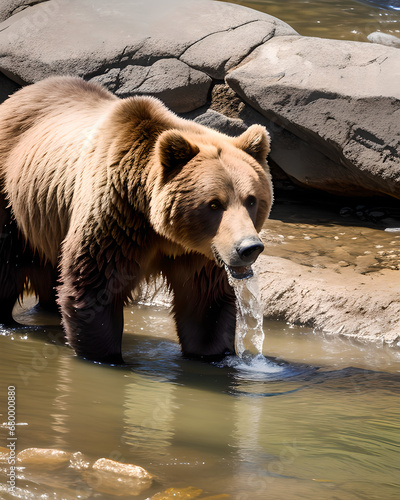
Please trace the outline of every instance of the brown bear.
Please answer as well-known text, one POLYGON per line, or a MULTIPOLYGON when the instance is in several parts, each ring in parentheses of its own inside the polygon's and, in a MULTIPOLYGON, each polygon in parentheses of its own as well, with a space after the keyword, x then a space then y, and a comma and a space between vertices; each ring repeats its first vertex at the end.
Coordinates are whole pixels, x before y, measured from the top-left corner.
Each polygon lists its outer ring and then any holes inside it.
POLYGON ((242 279, 251 273, 251 265, 264 248, 258 234, 271 208, 272 188, 266 157, 269 151, 269 137, 263 126, 254 125, 238 137, 231 137, 177 116, 155 98, 141 96, 119 99, 101 86, 73 77, 52 77, 19 90, 0 106, 0 223, 2 227, 0 254, 0 323, 11 324, 13 305, 26 288, 35 291, 42 306, 49 307, 57 300, 67 341, 81 357, 101 362, 122 363, 121 342, 123 327, 123 307, 140 283, 162 274, 173 295, 173 312, 183 354, 189 357, 216 358, 234 352, 236 312, 235 297, 226 273, 242 279))

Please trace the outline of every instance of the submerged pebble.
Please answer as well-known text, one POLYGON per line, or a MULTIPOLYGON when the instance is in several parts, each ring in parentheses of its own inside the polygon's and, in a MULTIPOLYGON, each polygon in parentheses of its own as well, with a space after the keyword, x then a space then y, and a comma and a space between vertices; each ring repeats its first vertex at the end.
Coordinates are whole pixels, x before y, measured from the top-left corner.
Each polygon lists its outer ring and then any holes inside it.
POLYGON ((104 493, 117 496, 135 496, 147 490, 151 485, 153 480, 153 476, 143 468, 136 465, 123 463, 104 458, 101 458, 92 465, 91 469, 83 472, 82 476, 89 486, 98 492, 104 493))
POLYGON ((56 469, 68 465, 72 457, 72 453, 67 452, 55 449, 37 448, 28 448, 17 454, 17 464, 23 466, 44 466, 48 469, 56 469))
MULTIPOLYGON (((103 493, 117 497, 137 496, 144 492, 152 486, 154 476, 141 466, 119 462, 105 458, 100 458, 93 463, 81 452, 71 453, 56 449, 36 448, 28 448, 18 453, 17 458, 18 465, 24 467, 34 467, 31 471, 49 471, 63 468, 72 470, 79 474, 88 486, 80 490, 79 498, 87 498, 94 492, 103 493)), ((229 499, 231 495, 223 494, 205 496, 202 489, 191 487, 184 488, 170 488, 153 496, 147 500, 189 500, 199 498, 199 500, 220 500, 229 499)), ((7 463, 10 449, 0 446, 0 463, 7 463)), ((48 484, 41 476, 35 477, 35 484, 48 484)), ((68 499, 72 498, 70 490, 65 490, 62 497, 68 499)))
POLYGON ((152 479, 152 475, 148 473, 145 469, 139 466, 131 464, 127 464, 104 458, 100 458, 94 463, 92 467, 95 470, 110 472, 116 474, 126 476, 135 477, 139 479, 152 479))
POLYGON ((9 454, 9 449, 4 447, 0 447, 0 463, 5 462, 8 460, 9 454))
POLYGON ((152 496, 149 500, 189 500, 197 498, 203 493, 202 489, 191 487, 185 488, 170 488, 162 492, 156 494, 152 496))
POLYGON ((379 44, 392 47, 396 47, 400 48, 400 38, 390 34, 377 31, 376 32, 370 33, 367 37, 367 38, 370 42, 379 44))
POLYGON ((231 497, 230 495, 226 494, 218 494, 220 495, 216 495, 204 497, 198 500, 219 500, 230 499, 231 497))

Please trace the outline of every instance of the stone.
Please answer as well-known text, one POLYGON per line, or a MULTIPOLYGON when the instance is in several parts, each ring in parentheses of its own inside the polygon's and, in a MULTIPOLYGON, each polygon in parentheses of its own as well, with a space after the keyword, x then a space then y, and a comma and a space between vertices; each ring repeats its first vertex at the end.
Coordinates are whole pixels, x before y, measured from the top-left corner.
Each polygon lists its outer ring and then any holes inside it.
POLYGON ((92 466, 93 470, 97 470, 102 471, 109 472, 120 475, 126 475, 140 479, 152 479, 152 476, 143 468, 139 466, 131 464, 127 464, 109 459, 101 458, 96 461, 92 466))
POLYGON ((185 0, 151 0, 133 3, 129 0, 116 0, 110 9, 109 0, 97 0, 95 4, 90 0, 49 0, 30 7, 11 16, 0 24, 0 69, 19 84, 32 83, 54 74, 68 74, 97 79, 122 96, 143 93, 155 95, 166 101, 174 111, 183 112, 202 106, 205 102, 211 83, 211 75, 221 77, 257 46, 277 34, 297 34, 289 25, 273 17, 244 7, 207 0, 192 0, 189 6, 185 0))
MULTIPOLYGON (((361 274, 364 269, 347 265, 344 261, 324 269, 306 266, 281 257, 260 255, 254 267, 259 274, 261 300, 264 305, 264 317, 312 327, 317 332, 332 334, 339 334, 365 341, 393 343, 400 339, 400 291, 398 284, 398 270, 385 269, 375 273, 361 274), (306 295, 303 290, 309 290, 306 295)), ((367 256, 369 266, 371 257, 367 256)))
POLYGON ((379 32, 373 32, 367 36, 367 38, 370 42, 379 44, 391 47, 395 47, 400 48, 400 38, 390 34, 379 32))
POLYGON ((156 494, 152 496, 149 500, 189 500, 197 498, 203 493, 202 489, 191 487, 185 488, 170 488, 162 492, 156 494))
POLYGON ((176 112, 183 113, 203 106, 207 101, 208 94, 212 81, 210 77, 203 73, 192 68, 178 59, 160 59, 150 66, 136 66, 130 65, 120 70, 114 68, 103 75, 92 78, 92 80, 103 84, 117 95, 122 98, 134 95, 152 95, 162 100, 165 104, 176 112))
MULTIPOLYGON (((275 18, 271 17, 269 21, 254 21, 248 22, 228 31, 224 31, 213 33, 190 46, 181 56, 181 60, 192 66, 197 67, 215 79, 219 80, 223 79, 228 69, 233 67, 240 63, 243 59, 257 47, 276 35, 277 21, 275 18)), ((291 28, 287 27, 285 31, 289 34, 296 34, 291 28)), ((281 31, 284 32, 284 27, 281 27, 281 31)))
POLYGON ((152 484, 153 476, 140 466, 118 462, 105 458, 101 458, 94 463, 91 469, 83 472, 82 476, 90 487, 99 492, 117 496, 136 496, 147 490, 152 484))
POLYGON ((0 5, 0 23, 18 12, 35 4, 47 1, 48 0, 3 0, 0 5))
POLYGON ((400 87, 398 83, 400 75, 400 52, 396 49, 373 44, 292 36, 283 36, 272 39, 261 46, 245 61, 227 75, 226 81, 243 99, 270 120, 283 127, 325 157, 323 161, 311 162, 309 170, 299 163, 290 174, 300 182, 312 187, 323 189, 336 194, 356 195, 386 194, 400 198, 400 87))
POLYGON ((211 109, 208 109, 206 112, 198 114, 193 114, 186 117, 188 118, 192 117, 193 120, 200 124, 214 129, 226 134, 231 135, 240 135, 246 128, 246 127, 242 120, 238 119, 229 118, 222 114, 211 109))
POLYGON ((29 448, 22 451, 17 454, 17 465, 27 466, 44 467, 47 469, 57 469, 69 464, 72 457, 72 454, 61 450, 40 448, 29 448))

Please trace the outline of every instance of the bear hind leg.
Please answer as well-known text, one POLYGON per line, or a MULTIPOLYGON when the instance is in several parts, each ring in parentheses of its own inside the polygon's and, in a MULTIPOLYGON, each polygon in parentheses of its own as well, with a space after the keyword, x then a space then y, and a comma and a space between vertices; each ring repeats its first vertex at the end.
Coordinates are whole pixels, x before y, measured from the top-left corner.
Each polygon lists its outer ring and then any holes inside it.
POLYGON ((59 313, 59 308, 57 302, 56 287, 57 289, 57 274, 53 267, 49 264, 41 265, 39 261, 34 267, 30 269, 28 275, 31 287, 38 298, 38 302, 34 309, 50 313, 59 313))
POLYGON ((27 281, 27 269, 25 261, 26 246, 21 236, 17 226, 11 215, 10 210, 5 207, 5 200, 1 197, 0 202, 0 324, 7 326, 14 326, 17 324, 12 315, 13 308, 18 299, 21 298, 27 281))
POLYGON ((121 351, 123 324, 123 302, 117 303, 113 301, 102 301, 88 292, 78 301, 82 304, 79 307, 70 295, 66 295, 62 285, 59 293, 62 313, 62 321, 68 343, 75 351, 77 355, 89 360, 109 364, 124 364, 121 351))
POLYGON ((64 249, 66 256, 61 258, 61 267, 60 284, 58 288, 58 300, 62 318, 62 322, 68 343, 75 351, 77 355, 88 360, 111 364, 123 364, 121 349, 123 326, 123 309, 124 299, 127 295, 124 290, 130 290, 133 285, 130 279, 126 278, 127 273, 118 274, 114 273, 107 279, 99 268, 97 261, 89 257, 87 252, 68 252, 64 249))

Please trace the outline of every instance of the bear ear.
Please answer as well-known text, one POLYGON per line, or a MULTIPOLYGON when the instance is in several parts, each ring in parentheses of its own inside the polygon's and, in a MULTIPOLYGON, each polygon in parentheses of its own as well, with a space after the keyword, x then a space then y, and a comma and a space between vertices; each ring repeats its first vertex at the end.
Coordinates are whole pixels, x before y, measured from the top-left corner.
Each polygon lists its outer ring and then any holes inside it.
POLYGON ((164 181, 167 182, 180 172, 181 168, 199 153, 199 148, 195 145, 191 143, 178 132, 179 131, 163 131, 158 141, 157 150, 157 154, 163 168, 164 181))
POLYGON ((265 160, 270 151, 270 137, 264 126, 258 125, 252 125, 242 134, 236 139, 236 146, 244 151, 260 162, 265 160))

